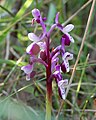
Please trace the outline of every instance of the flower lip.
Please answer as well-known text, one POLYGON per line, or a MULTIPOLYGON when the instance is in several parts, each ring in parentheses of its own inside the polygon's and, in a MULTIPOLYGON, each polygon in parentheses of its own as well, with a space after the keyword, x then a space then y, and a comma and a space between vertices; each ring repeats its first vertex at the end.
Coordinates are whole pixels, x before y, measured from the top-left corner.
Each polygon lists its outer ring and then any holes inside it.
POLYGON ((62 59, 63 57, 63 63, 61 65, 61 70, 64 72, 69 72, 70 68, 69 69, 69 64, 68 60, 72 60, 73 58, 73 54, 72 54, 68 52, 67 52, 63 55, 62 59))
POLYGON ((69 46, 71 41, 70 40, 69 36, 66 34, 64 34, 61 39, 61 42, 64 42, 65 45, 69 46))
POLYGON ((68 85, 68 79, 64 79, 66 80, 62 80, 58 81, 59 95, 60 93, 61 98, 65 100, 65 96, 66 98, 65 93, 65 86, 68 85))
MULTIPOLYGON (((64 66, 65 64, 66 72, 69 72, 70 68, 69 69, 69 64, 68 60, 64 60, 64 64, 63 62, 64 66)), ((64 68, 63 67, 63 69, 64 69, 64 68)))
POLYGON ((72 43, 74 43, 74 39, 73 38, 70 34, 66 33, 66 34, 69 38, 72 43))
POLYGON ((30 74, 33 70, 33 65, 28 64, 28 65, 21 67, 21 71, 22 69, 26 74, 30 74))
POLYGON ((63 62, 61 65, 61 69, 64 73, 68 72, 66 70, 65 64, 63 62))

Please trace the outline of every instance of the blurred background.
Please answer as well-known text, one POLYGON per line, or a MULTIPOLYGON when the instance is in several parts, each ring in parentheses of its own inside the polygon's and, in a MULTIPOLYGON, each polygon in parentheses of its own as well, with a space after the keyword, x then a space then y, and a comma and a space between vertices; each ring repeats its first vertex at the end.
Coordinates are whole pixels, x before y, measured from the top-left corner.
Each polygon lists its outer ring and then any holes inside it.
MULTIPOLYGON (((0 120, 44 120, 45 110, 46 83, 45 68, 40 64, 36 64, 34 69, 37 71, 36 76, 29 81, 26 81, 26 77, 23 71, 21 71, 21 66, 26 65, 28 62, 29 57, 26 53, 26 47, 31 43, 27 36, 29 32, 34 32, 38 35, 41 31, 41 27, 37 24, 32 25, 32 19, 33 17, 31 12, 33 8, 38 8, 41 12, 43 17, 47 17, 46 25, 48 30, 53 23, 54 23, 54 19, 57 12, 59 11, 60 13, 59 21, 64 25, 71 23, 75 26, 74 30, 70 34, 74 37, 75 43, 65 49, 74 54, 74 59, 70 63, 71 71, 68 73, 63 75, 64 78, 70 79, 71 73, 72 75, 72 70, 76 60, 80 47, 86 26, 88 18, 92 3, 92 0, 51 0, 0 0, 0 120)), ((74 78, 67 98, 58 116, 58 120, 81 120, 79 119, 86 120, 90 120, 95 119, 96 101, 96 94, 95 96, 96 90, 96 5, 95 5, 87 35, 83 50, 81 55, 80 60, 76 69, 75 77, 74 78), (86 63, 86 60, 89 53, 89 57, 86 63)), ((53 80, 53 99, 52 97, 53 102, 52 106, 53 106, 52 110, 53 120, 55 119, 61 104, 61 100, 58 94, 58 90, 55 82, 53 80)), ((55 46, 60 45, 60 40, 62 33, 56 29, 51 37, 52 43, 50 50, 55 46)))

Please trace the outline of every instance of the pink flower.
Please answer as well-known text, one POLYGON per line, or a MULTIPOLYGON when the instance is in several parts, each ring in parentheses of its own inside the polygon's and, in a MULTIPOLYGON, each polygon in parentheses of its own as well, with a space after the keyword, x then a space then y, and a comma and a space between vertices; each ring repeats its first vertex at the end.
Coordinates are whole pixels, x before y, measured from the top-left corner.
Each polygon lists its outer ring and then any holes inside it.
POLYGON ((33 65, 28 64, 28 65, 21 67, 21 71, 22 70, 25 72, 26 76, 26 80, 30 80, 30 76, 33 70, 33 65))

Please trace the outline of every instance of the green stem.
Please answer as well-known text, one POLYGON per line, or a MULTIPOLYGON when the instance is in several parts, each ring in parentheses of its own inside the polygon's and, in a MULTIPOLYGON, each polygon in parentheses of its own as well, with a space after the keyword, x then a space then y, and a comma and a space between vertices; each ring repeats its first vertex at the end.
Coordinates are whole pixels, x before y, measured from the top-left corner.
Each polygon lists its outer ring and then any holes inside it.
POLYGON ((48 84, 47 82, 47 86, 46 99, 46 116, 45 120, 51 120, 51 116, 52 102, 52 83, 50 84, 51 83, 48 84))

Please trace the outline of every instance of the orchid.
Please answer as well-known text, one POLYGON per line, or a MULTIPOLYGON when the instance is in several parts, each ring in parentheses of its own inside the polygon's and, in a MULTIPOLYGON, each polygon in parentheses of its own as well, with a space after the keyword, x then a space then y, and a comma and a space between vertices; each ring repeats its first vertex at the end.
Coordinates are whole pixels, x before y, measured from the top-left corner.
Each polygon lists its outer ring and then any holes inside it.
MULTIPOLYGON (((38 36, 33 33, 29 33, 28 36, 28 38, 33 42, 27 47, 26 51, 30 56, 30 63, 26 66, 24 66, 20 69, 23 70, 25 72, 27 80, 28 80, 32 77, 31 74, 33 73, 34 65, 34 64, 38 62, 44 65, 46 69, 46 80, 47 92, 46 99, 47 101, 46 110, 47 108, 46 112, 49 111, 47 110, 52 108, 47 106, 49 105, 48 104, 51 106, 52 102, 52 81, 54 78, 57 84, 58 89, 60 97, 65 100, 66 99, 65 92, 65 86, 68 85, 68 79, 63 79, 63 78, 62 74, 70 71, 69 63, 70 62, 68 61, 73 59, 73 54, 65 51, 65 46, 69 46, 71 42, 74 43, 74 39, 72 37, 69 33, 74 27, 74 25, 70 24, 64 27, 59 22, 59 11, 56 15, 55 22, 47 32, 46 28, 46 24, 44 23, 46 19, 42 17, 40 11, 36 8, 32 10, 32 14, 34 18, 32 19, 32 23, 33 25, 35 21, 36 22, 41 25, 42 29, 42 33, 38 36), (50 48, 51 40, 50 39, 52 32, 55 28, 59 29, 63 34, 60 41, 61 44, 55 48, 51 51, 50 52, 50 48)), ((47 116, 48 118, 48 115, 47 116)))

